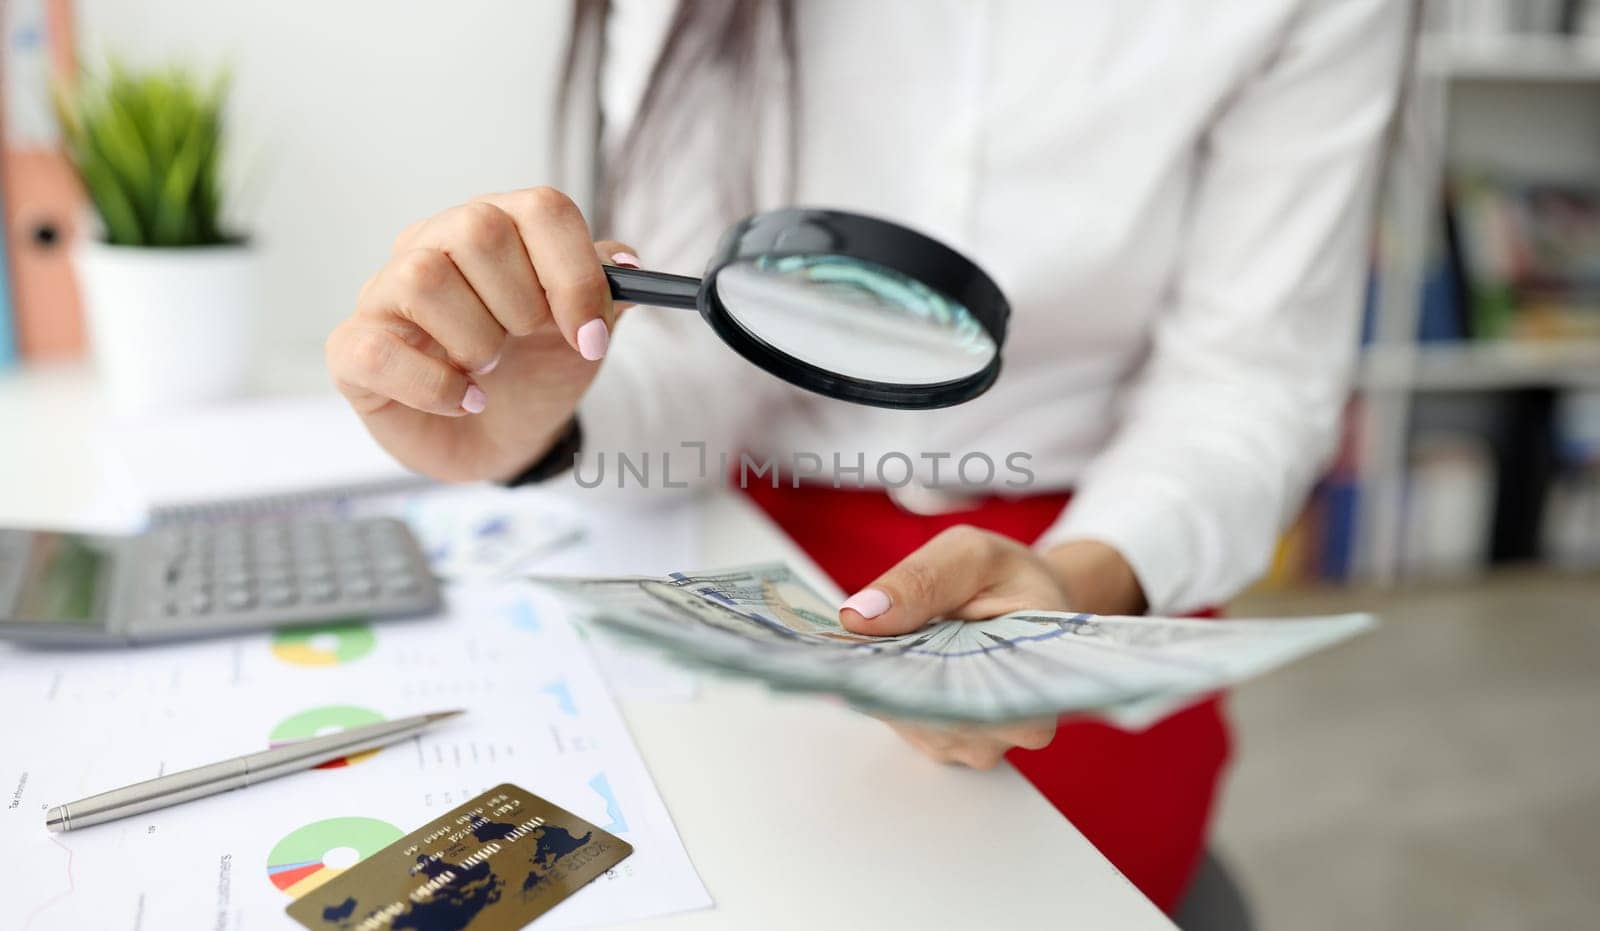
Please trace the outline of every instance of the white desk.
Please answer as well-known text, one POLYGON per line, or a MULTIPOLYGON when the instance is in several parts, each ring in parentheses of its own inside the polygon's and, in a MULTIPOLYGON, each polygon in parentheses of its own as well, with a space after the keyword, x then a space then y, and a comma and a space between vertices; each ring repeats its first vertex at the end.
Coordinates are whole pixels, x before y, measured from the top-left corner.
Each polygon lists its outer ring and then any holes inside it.
MULTIPOLYGON (((653 920, 644 926, 675 929, 1016 928, 1171 929, 1171 925, 1009 766, 985 773, 933 765, 899 742, 879 723, 824 700, 773 696, 756 687, 708 680, 693 702, 623 702, 628 723, 717 908, 653 920)), ((106 452, 98 387, 84 369, 71 367, 0 375, 0 524, 70 522, 104 487, 106 452)), ((722 565, 776 557, 810 567, 786 537, 743 500, 725 494, 705 500, 702 561, 722 565)))

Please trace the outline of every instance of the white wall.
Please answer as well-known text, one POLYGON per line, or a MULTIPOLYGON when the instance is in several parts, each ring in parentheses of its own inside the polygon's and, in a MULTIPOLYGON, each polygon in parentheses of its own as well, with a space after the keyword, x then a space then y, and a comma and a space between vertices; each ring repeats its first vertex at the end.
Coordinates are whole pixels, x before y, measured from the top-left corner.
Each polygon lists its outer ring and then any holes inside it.
POLYGON ((552 95, 570 6, 565 0, 525 0, 521 2, 349 0, 76 0, 78 34, 88 65, 108 51, 137 63, 179 62, 230 63, 234 71, 235 167, 248 177, 241 218, 264 250, 263 361, 318 358, 325 333, 351 309, 359 285, 384 259, 394 234, 411 221, 484 191, 547 182, 552 95))

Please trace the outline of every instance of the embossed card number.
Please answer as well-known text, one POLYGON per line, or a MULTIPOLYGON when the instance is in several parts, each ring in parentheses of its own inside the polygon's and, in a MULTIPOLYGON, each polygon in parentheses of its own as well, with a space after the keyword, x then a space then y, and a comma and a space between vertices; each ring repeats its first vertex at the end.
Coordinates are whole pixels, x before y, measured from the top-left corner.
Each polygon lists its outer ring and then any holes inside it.
POLYGON ((631 845, 518 786, 502 784, 381 850, 292 903, 286 912, 312 931, 385 931, 392 928, 504 931, 521 928, 632 854, 631 845))

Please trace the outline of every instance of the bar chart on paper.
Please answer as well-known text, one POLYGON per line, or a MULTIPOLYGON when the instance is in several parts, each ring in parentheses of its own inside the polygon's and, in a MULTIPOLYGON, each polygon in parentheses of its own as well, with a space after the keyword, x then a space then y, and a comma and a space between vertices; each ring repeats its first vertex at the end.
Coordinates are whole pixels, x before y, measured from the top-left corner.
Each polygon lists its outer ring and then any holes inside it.
POLYGON ((637 853, 541 919, 540 927, 580 927, 711 905, 588 652, 558 603, 528 585, 452 586, 449 616, 380 626, 348 625, 269 636, 107 653, 30 653, 0 649, 0 703, 19 712, 0 718, 0 773, 0 874, 7 877, 0 926, 26 929, 295 927, 282 911, 289 902, 443 812, 503 781, 521 785, 632 843, 637 853), (43 831, 44 809, 96 792, 232 756, 387 719, 452 707, 469 713, 413 739, 241 790, 58 836, 43 831))

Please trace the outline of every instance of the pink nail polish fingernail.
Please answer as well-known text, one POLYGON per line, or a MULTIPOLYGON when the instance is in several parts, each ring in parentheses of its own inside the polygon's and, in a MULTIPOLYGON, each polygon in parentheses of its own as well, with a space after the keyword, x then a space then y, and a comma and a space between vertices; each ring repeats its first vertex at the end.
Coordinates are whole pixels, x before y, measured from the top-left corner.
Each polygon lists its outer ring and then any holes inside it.
POLYGON ((867 588, 853 595, 841 605, 841 609, 853 609, 864 618, 874 618, 886 612, 891 607, 891 600, 887 593, 875 588, 867 588))
POLYGON ((479 414, 486 408, 486 396, 480 387, 474 384, 467 388, 461 401, 461 408, 470 414, 479 414))
POLYGON ((616 265, 635 269, 639 269, 642 267, 637 256, 628 252, 618 252, 612 255, 612 260, 616 265))
POLYGON ((596 361, 604 357, 609 343, 609 333, 605 322, 600 319, 594 319, 582 325, 577 332, 577 341, 580 354, 587 360, 596 361))
POLYGON ((487 375, 496 369, 502 359, 497 355, 487 363, 475 371, 474 374, 481 375, 487 375))

